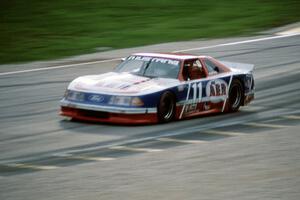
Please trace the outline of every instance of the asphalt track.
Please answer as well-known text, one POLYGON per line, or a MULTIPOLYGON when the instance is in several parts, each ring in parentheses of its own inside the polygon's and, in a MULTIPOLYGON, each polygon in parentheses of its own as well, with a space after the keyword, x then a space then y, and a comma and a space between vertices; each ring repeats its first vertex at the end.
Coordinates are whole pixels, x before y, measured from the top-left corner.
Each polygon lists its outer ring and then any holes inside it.
MULTIPOLYGON (((20 69, 30 71, 18 73, 2 74, 0 80, 0 199, 147 199, 296 199, 300 199, 300 53, 300 35, 262 40, 256 39, 274 36, 259 36, 248 38, 238 38, 219 40, 174 43, 114 51, 99 55, 104 62, 80 64, 76 66, 34 71, 32 66, 26 64, 20 69), (115 59, 136 51, 177 51, 185 48, 188 53, 209 55, 221 60, 255 64, 256 100, 248 107, 243 108, 238 113, 213 115, 160 125, 142 126, 122 126, 77 122, 73 122, 58 116, 59 101, 68 83, 74 78, 81 75, 102 73, 111 70, 119 62, 115 59), (248 43, 236 41, 253 40, 257 40, 248 43), (235 43, 231 45, 219 45, 219 44, 235 43)), ((1 72, 18 71, 12 66, 1 66, 1 72)))

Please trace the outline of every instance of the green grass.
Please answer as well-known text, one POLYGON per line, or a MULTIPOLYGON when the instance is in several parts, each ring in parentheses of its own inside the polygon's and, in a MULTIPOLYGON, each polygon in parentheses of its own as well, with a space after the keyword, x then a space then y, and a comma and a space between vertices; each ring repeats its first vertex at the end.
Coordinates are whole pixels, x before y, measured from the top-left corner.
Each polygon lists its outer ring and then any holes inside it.
POLYGON ((249 0, 245 1, 227 0, 56 0, 49 1, 35 0, 1 0, 0 5, 0 63, 7 63, 51 59, 86 53, 95 52, 100 47, 120 48, 165 42, 188 40, 199 38, 211 38, 250 34, 254 32, 288 23, 299 21, 300 17, 300 0, 249 0))

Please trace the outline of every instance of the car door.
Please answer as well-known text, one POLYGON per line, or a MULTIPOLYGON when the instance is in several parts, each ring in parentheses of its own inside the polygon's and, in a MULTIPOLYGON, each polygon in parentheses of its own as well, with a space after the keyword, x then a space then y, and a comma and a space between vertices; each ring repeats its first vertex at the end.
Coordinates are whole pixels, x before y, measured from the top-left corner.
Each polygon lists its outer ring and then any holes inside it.
POLYGON ((221 69, 216 65, 211 60, 202 58, 204 59, 187 60, 184 64, 186 83, 185 88, 187 88, 185 91, 185 97, 184 104, 181 111, 180 118, 198 115, 203 113, 216 112, 222 111, 224 108, 227 96, 228 90, 228 86, 230 82, 231 76, 221 69), (200 70, 195 67, 202 68, 200 70))
POLYGON ((184 103, 180 114, 180 118, 196 115, 203 110, 202 105, 202 98, 204 93, 203 91, 205 87, 204 83, 206 79, 207 75, 207 73, 199 59, 192 59, 190 60, 186 60, 183 65, 183 76, 185 80, 185 89, 186 87, 184 94, 184 103))

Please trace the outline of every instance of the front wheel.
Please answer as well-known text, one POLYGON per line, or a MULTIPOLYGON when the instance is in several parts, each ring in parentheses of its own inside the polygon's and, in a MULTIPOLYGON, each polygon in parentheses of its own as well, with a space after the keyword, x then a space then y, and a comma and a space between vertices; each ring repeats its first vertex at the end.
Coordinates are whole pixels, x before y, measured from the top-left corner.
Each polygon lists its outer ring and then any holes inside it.
POLYGON ((229 90, 229 94, 228 103, 229 107, 228 108, 229 112, 234 112, 238 111, 239 108, 242 104, 244 97, 244 92, 243 87, 240 81, 238 80, 233 80, 229 90))
POLYGON ((169 122, 173 120, 175 115, 175 100, 174 95, 170 92, 165 92, 161 97, 158 106, 158 118, 159 122, 164 123, 169 122))

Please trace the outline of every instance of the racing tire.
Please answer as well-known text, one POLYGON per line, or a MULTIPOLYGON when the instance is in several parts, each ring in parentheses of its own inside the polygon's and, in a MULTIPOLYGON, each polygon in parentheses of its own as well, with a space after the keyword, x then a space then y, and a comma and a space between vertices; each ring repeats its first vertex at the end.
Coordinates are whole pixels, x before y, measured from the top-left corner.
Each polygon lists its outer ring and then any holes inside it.
POLYGON ((234 112, 238 111, 243 102, 244 96, 244 90, 242 84, 239 80, 235 79, 236 80, 233 80, 229 90, 228 105, 228 111, 230 112, 234 112))
POLYGON ((166 91, 168 92, 163 93, 163 94, 160 98, 158 105, 158 111, 157 113, 158 117, 158 121, 161 123, 165 123, 169 122, 173 120, 175 116, 175 100, 174 95, 170 92, 166 91))

